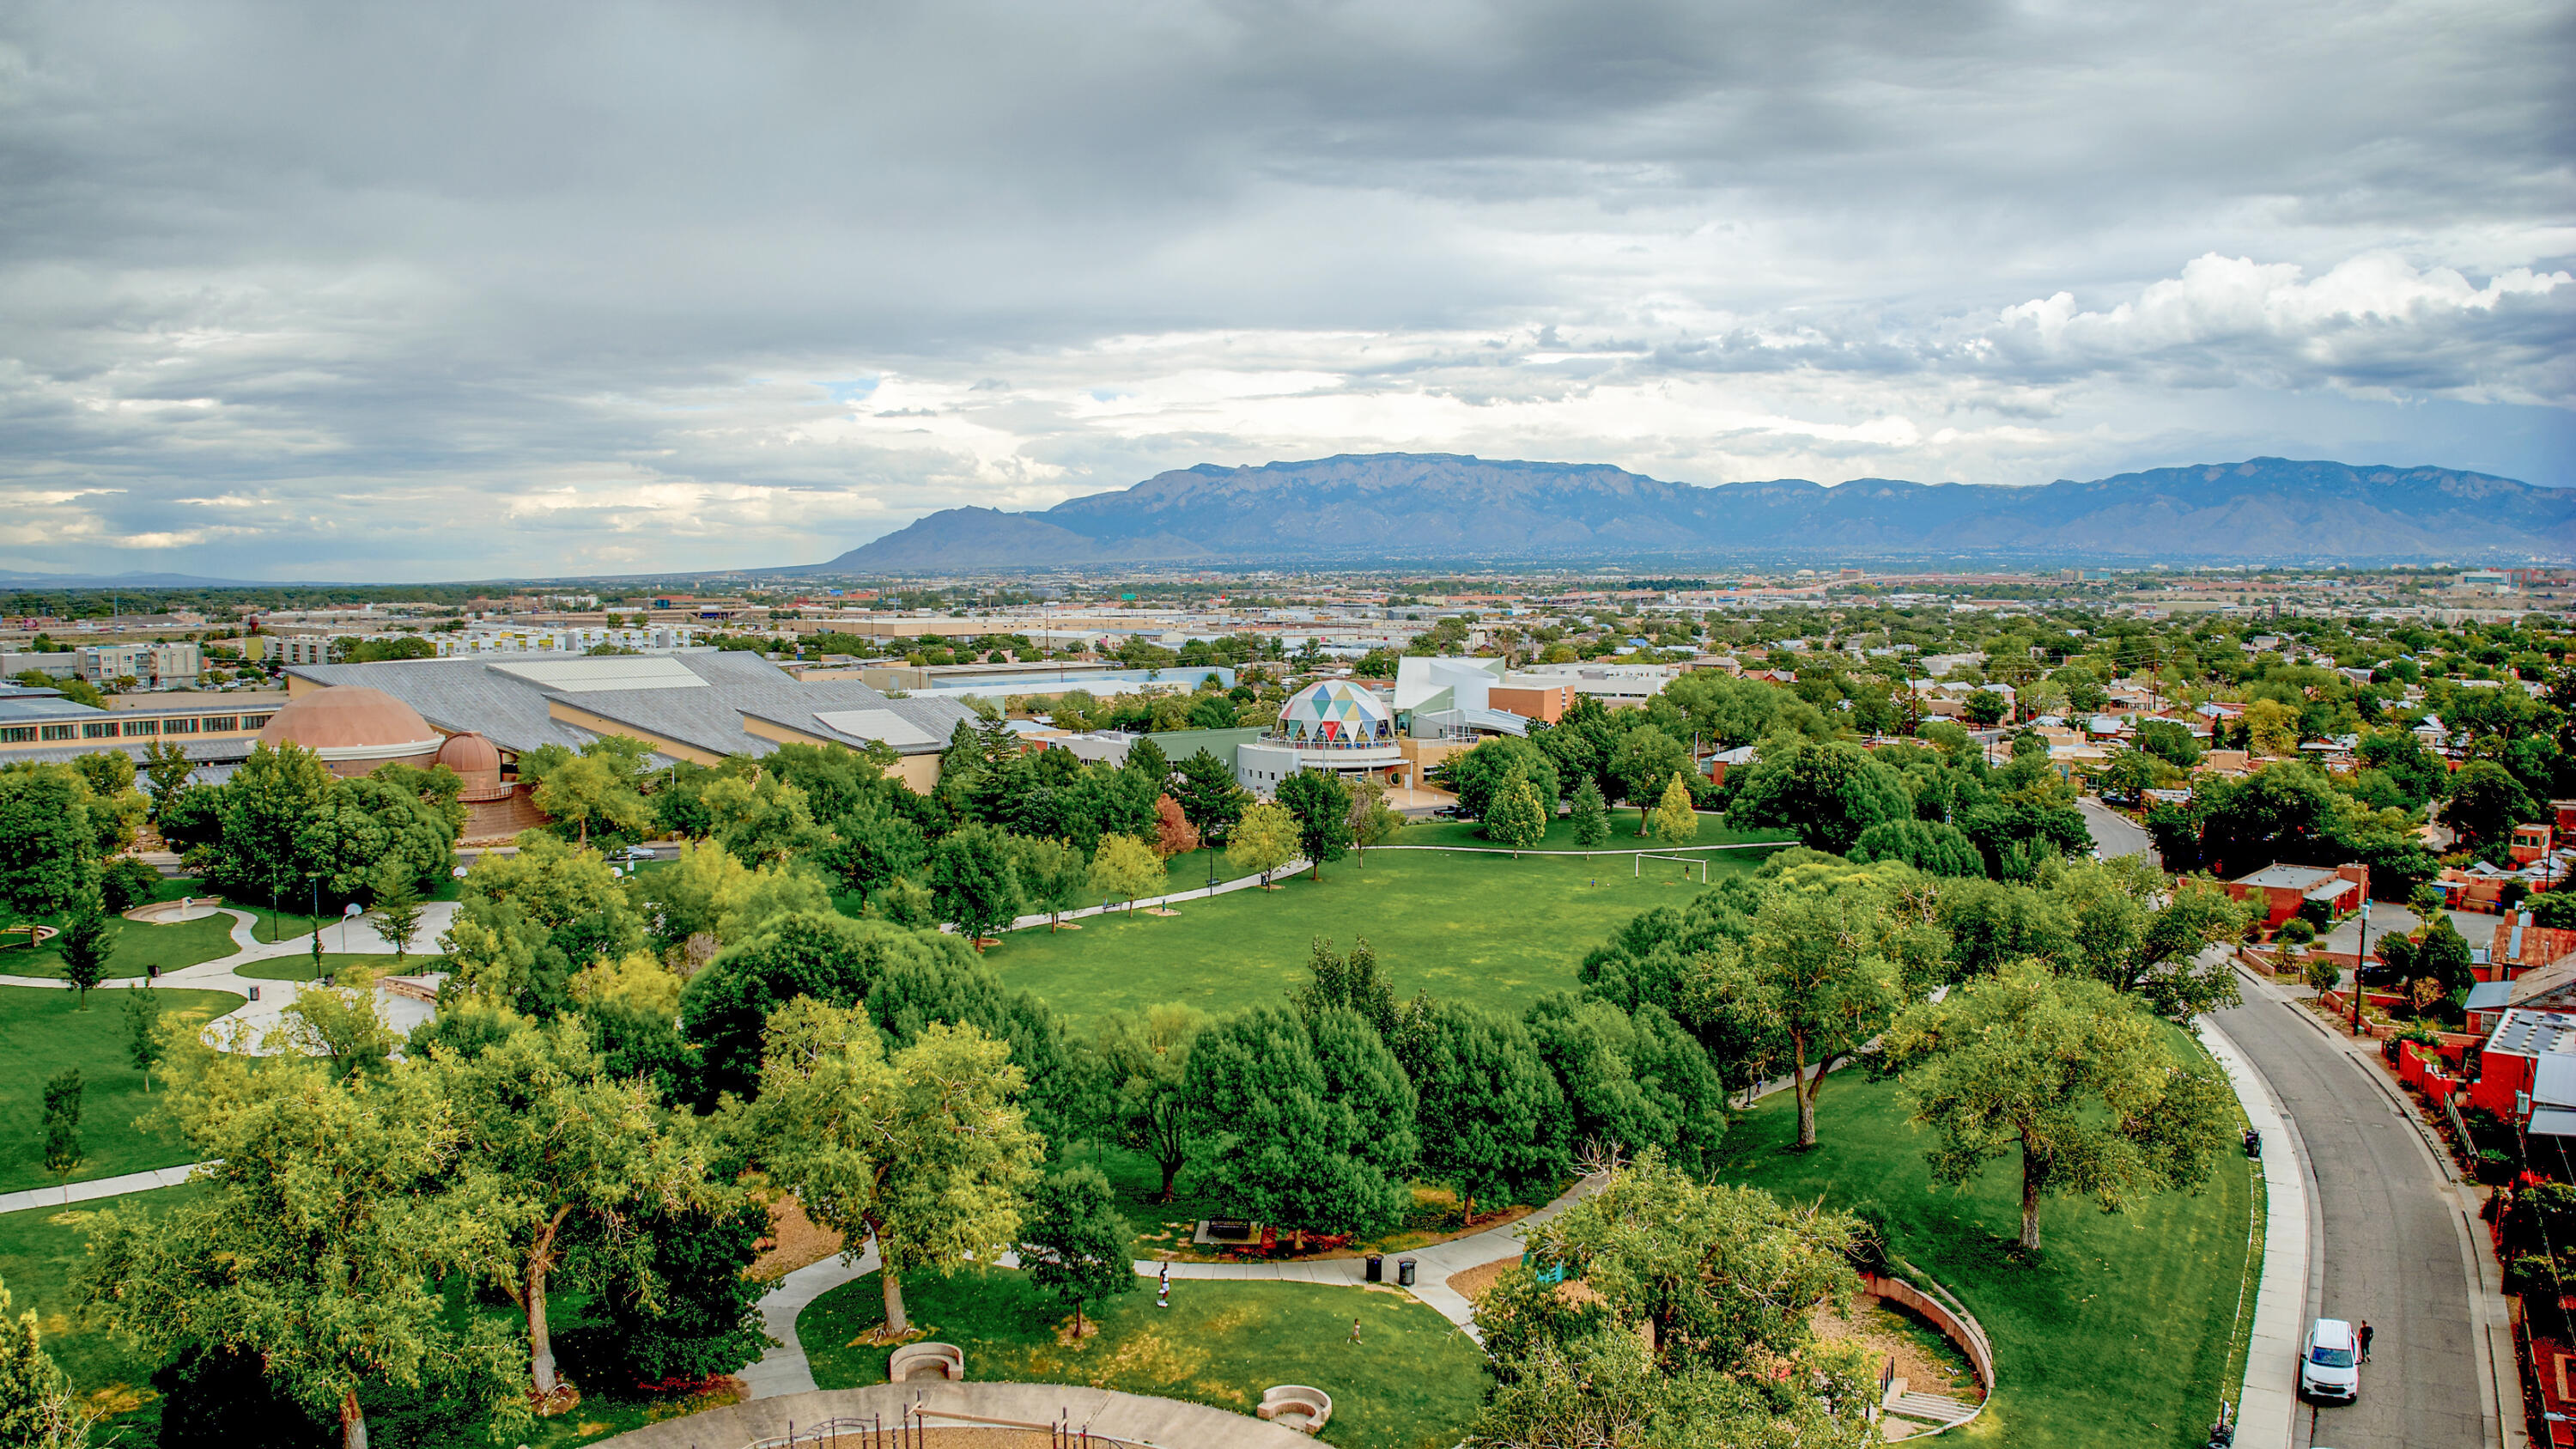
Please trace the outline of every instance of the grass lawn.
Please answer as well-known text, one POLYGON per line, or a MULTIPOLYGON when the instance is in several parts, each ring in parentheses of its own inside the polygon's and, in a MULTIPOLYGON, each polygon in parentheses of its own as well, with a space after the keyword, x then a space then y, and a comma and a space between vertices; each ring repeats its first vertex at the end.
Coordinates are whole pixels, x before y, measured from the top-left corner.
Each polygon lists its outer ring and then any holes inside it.
MULTIPOLYGON (((235 974, 254 979, 304 981, 315 980, 310 953, 252 961, 234 968, 235 974)), ((363 964, 379 974, 395 974, 397 958, 389 953, 345 953, 326 951, 322 957, 324 973, 331 973, 363 964)), ((444 970, 444 958, 434 953, 426 955, 416 952, 401 958, 401 974, 444 970)))
MULTIPOLYGON (((0 1074, 0 1192, 47 1186, 55 1180, 43 1168, 41 1108, 43 1083, 66 1067, 78 1066, 84 1081, 81 1137, 87 1158, 68 1180, 85 1181, 192 1161, 179 1137, 165 1129, 146 1131, 132 1125, 150 1104, 142 1075, 128 1059, 129 1030, 119 991, 92 991, 87 1011, 77 1010, 78 993, 67 990, 0 987, 0 1059, 9 1065, 0 1074)), ((165 1013, 184 1012, 203 1018, 233 1009, 241 999, 228 993, 166 989, 161 992, 165 1013)))
MULTIPOLYGON (((1199 1402, 1248 1414, 1269 1385, 1312 1384, 1334 1396, 1334 1413, 1321 1438, 1347 1449, 1444 1449, 1457 1443, 1478 1406, 1484 1382, 1481 1350, 1445 1318, 1402 1292, 1286 1283, 1175 1281, 1169 1310, 1155 1307, 1154 1283, 1142 1278, 1099 1317, 1100 1330, 1073 1347, 1058 1338, 1070 1317, 1036 1292, 1024 1273, 967 1270, 947 1275, 918 1274, 905 1281, 906 1310, 931 1337, 963 1347, 973 1379, 1078 1384, 1199 1402), (1347 1343, 1353 1317, 1361 1319, 1363 1345, 1347 1343)), ((828 1389, 884 1382, 889 1349, 852 1342, 883 1324, 882 1288, 874 1273, 821 1296, 799 1316, 797 1328, 819 1386, 828 1389)))
MULTIPOLYGON (((1389 843, 1408 846, 1439 845, 1491 849, 1502 848, 1483 836, 1481 822, 1434 820, 1408 825, 1389 843)), ((1745 842, 1794 843, 1794 837, 1778 830, 1736 831, 1725 827, 1722 814, 1698 811, 1699 831, 1689 846, 1705 846, 1745 842)), ((1663 850, 1661 842, 1639 836, 1640 810, 1619 806, 1609 811, 1610 836, 1597 850, 1663 850)), ((1586 848, 1576 842, 1570 817, 1556 817, 1539 844, 1525 849, 1553 851, 1580 851, 1586 848)))
POLYGON ((115 1204, 142 1201, 163 1212, 203 1189, 187 1186, 78 1205, 71 1209, 42 1208, 0 1216, 0 1279, 11 1293, 10 1317, 33 1310, 38 1317, 43 1349, 69 1374, 76 1391, 117 1416, 94 1432, 93 1442, 133 1444, 138 1436, 148 1445, 157 1434, 160 1413, 148 1380, 159 1361, 129 1346, 101 1327, 83 1323, 72 1314, 71 1276, 86 1258, 87 1237, 78 1223, 88 1213, 115 1204))
MULTIPOLYGON (((219 958, 236 950, 230 936, 233 919, 218 915, 172 924, 147 924, 120 918, 112 922, 112 952, 106 970, 110 977, 142 977, 155 965, 165 972, 219 958)), ((56 939, 32 950, 22 944, 0 949, 0 974, 59 978, 63 972, 56 939)))
POLYGON ((1987 1443, 2058 1446, 2200 1446, 2221 1398, 2236 1398, 2244 1364, 2238 1307, 2249 1320, 2253 1299, 2246 1283, 2253 1179, 2246 1160, 2224 1156, 2203 1194, 2157 1194, 2111 1216, 2078 1199, 2049 1199, 2042 1209, 2042 1258, 2027 1266, 2012 1257, 2019 1226, 2018 1157, 1994 1164, 1983 1179, 1958 1192, 1934 1185, 1922 1157, 1930 1135, 1906 1125, 1896 1085, 1835 1077, 1819 1100, 1819 1147, 1810 1154, 1794 1154, 1794 1106, 1787 1093, 1774 1094, 1738 1121, 1727 1139, 1722 1176, 1766 1188, 1786 1199, 1848 1207, 1873 1199, 1887 1209, 1894 1251, 1954 1291, 1984 1326, 1995 1348, 1999 1386, 1988 1413, 1965 1433, 1987 1443))
MULTIPOLYGON (((1650 862, 1639 879, 1626 858, 1589 863, 1579 856, 1534 854, 1526 857, 1373 851, 1365 863, 1349 859, 1325 868, 1321 884, 1301 876, 1272 891, 1252 890, 1177 904, 1174 918, 1122 913, 1087 919, 1081 932, 1032 929, 1011 933, 985 957, 1009 985, 1032 989, 1081 1026, 1112 1010, 1179 1001, 1219 1015, 1247 1004, 1274 1002, 1304 978, 1311 940, 1321 935, 1345 950, 1356 936, 1366 936, 1402 996, 1424 989, 1436 996, 1477 1001, 1515 1015, 1540 996, 1573 986, 1580 957, 1644 908, 1685 902, 1698 891, 1699 869, 1650 862)), ((1765 851, 1745 851, 1711 858, 1710 877, 1756 869, 1765 851)))

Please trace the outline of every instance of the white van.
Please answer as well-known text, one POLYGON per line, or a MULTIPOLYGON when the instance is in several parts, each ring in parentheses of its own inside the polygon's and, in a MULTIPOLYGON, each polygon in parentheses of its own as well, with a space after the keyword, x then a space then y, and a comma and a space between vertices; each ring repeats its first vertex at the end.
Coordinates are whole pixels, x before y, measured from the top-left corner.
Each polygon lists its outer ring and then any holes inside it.
POLYGON ((2304 1343, 2298 1386, 2303 1397, 2350 1402, 2357 1398, 2358 1384, 2359 1346, 2353 1326, 2345 1320, 2316 1318, 2304 1343))

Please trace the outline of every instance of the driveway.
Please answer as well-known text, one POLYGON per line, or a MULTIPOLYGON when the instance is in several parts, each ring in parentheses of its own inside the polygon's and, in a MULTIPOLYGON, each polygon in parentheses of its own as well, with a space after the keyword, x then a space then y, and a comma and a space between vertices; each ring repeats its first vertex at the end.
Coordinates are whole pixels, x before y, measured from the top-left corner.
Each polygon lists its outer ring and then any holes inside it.
POLYGON ((2300 1332, 2315 1315, 2370 1322, 2376 1332, 2371 1362, 2363 1371, 2361 1395, 2353 1406, 2299 1408, 2292 1443, 2299 1449, 2362 1445, 2475 1447, 2503 1442, 2490 1367, 2488 1319, 2503 1312, 2489 1281, 2470 1286, 2479 1268, 2467 1232, 2466 1203, 2417 1127, 2350 1052, 2304 1009, 2267 984, 2248 982, 2243 1005, 2212 1016, 2269 1082, 2311 1167, 2309 1276, 2300 1332))

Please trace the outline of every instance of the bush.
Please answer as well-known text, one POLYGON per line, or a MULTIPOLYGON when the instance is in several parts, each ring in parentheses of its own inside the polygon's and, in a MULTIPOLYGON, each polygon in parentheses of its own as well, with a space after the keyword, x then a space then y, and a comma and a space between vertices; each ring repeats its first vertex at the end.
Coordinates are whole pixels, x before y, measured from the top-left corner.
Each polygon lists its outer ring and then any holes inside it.
POLYGON ((119 914, 155 899, 162 877, 152 866, 134 856, 120 856, 108 863, 101 871, 101 894, 104 907, 110 914, 119 914))
POLYGON ((2313 942, 2318 934, 2313 924, 2304 917, 2294 917, 2284 923, 2277 933, 2277 940, 2283 944, 2304 946, 2313 942))
POLYGON ((2341 985, 2343 974, 2340 968, 2326 960, 2319 959, 2310 961, 2307 965, 2305 975, 2307 983, 2313 988, 2321 992, 2335 990, 2341 985))

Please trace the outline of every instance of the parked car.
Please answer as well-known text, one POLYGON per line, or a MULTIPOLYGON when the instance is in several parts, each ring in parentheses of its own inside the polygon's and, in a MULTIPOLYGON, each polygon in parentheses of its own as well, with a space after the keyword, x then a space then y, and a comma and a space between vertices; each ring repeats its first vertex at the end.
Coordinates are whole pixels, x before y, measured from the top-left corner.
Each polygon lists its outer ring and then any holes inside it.
POLYGON ((2353 1326, 2347 1321, 2322 1317, 2315 1320, 2304 1342, 2298 1388, 2303 1397, 2350 1402, 2357 1399, 2359 1347, 2353 1326))

